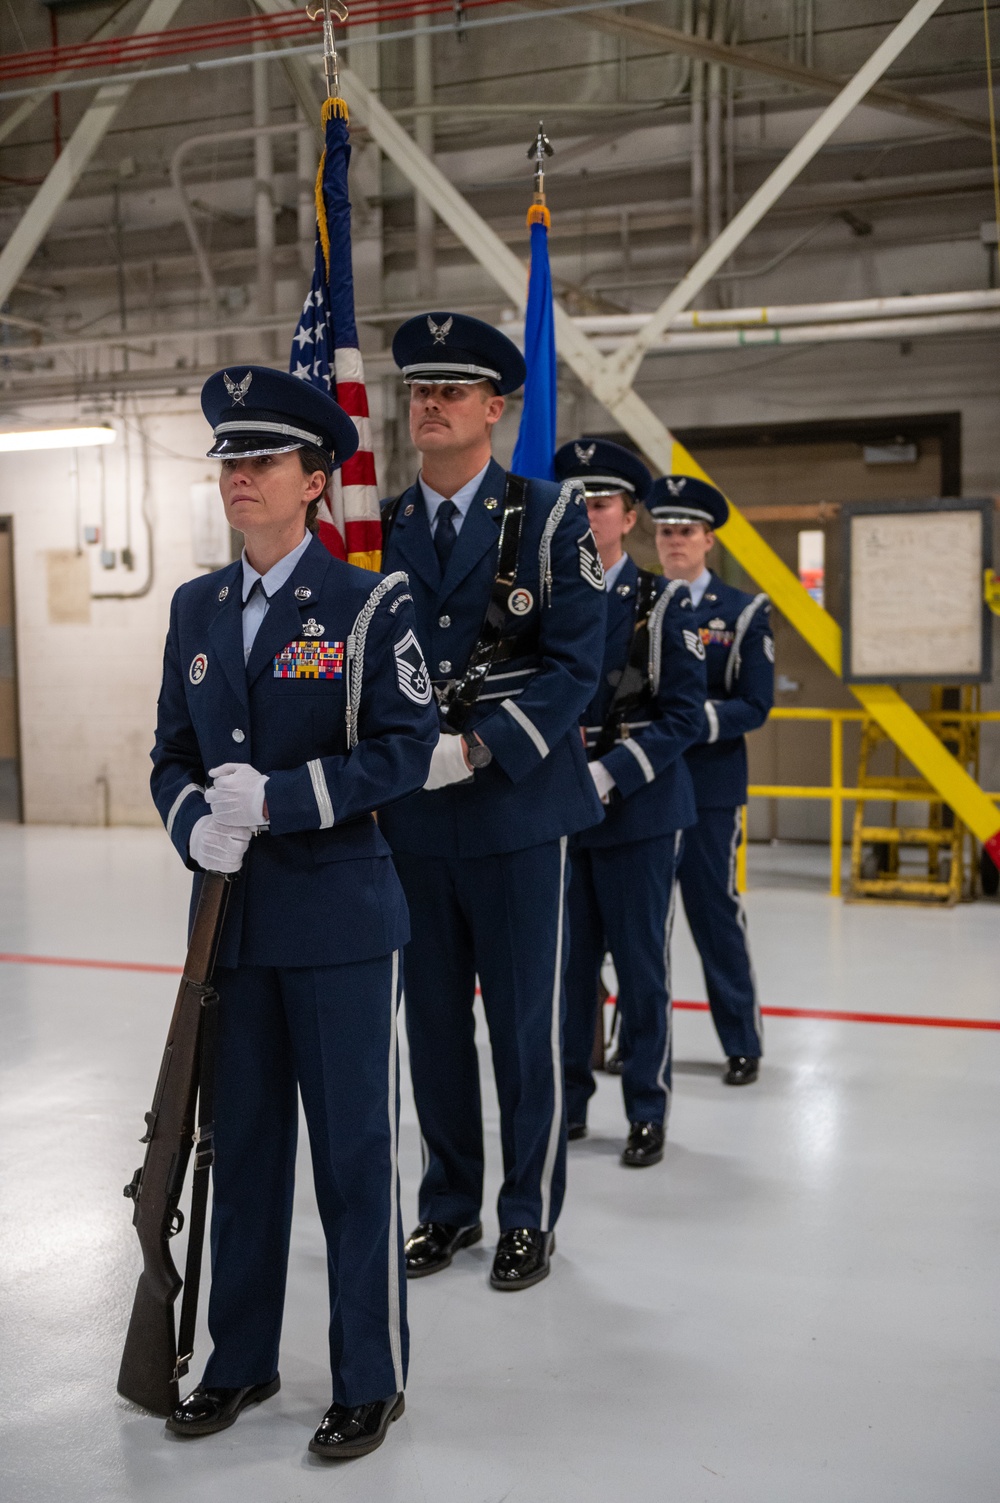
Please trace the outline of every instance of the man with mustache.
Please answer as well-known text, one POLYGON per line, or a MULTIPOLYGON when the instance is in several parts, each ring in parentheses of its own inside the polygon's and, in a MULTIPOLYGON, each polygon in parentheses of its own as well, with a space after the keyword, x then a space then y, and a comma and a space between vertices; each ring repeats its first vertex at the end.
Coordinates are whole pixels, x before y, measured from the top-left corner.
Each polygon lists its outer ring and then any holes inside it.
POLYGON ((418 1225, 406 1244, 407 1276, 417 1278, 445 1269, 458 1251, 482 1238, 483 1132, 473 1006, 478 975, 488 1023, 500 1109, 504 1175, 498 1207, 500 1233, 490 1283, 502 1291, 528 1288, 547 1276, 564 1189, 566 1136, 561 1052, 566 933, 567 838, 603 815, 576 725, 596 686, 603 645, 605 602, 602 567, 588 521, 582 487, 521 479, 506 473, 491 455, 491 434, 526 372, 522 355, 501 332, 469 316, 437 312, 408 320, 395 335, 392 352, 410 388, 410 433, 422 460, 418 481, 384 509, 384 568, 408 572, 420 642, 438 697, 443 730, 424 789, 385 811, 382 821, 410 907, 413 934, 403 957, 412 1078, 425 1153, 418 1225))

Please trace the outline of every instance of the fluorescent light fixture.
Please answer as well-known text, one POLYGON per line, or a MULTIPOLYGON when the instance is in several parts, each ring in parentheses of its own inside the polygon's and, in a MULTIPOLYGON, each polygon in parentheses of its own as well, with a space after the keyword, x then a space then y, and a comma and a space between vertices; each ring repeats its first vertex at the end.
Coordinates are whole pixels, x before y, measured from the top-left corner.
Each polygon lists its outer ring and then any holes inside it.
POLYGON ((116 439, 116 430, 109 426, 84 427, 0 433, 0 453, 95 446, 114 443, 116 439))

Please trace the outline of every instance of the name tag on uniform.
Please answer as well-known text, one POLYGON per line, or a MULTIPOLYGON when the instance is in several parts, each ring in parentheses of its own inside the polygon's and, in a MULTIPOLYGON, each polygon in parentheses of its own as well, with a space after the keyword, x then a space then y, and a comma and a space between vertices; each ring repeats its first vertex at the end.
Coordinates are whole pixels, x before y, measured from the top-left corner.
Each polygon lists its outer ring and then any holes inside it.
POLYGON ((732 646, 735 634, 733 630, 728 630, 709 627, 703 627, 699 630, 702 643, 706 646, 711 645, 732 646))
POLYGON ((274 677, 280 679, 337 679, 343 676, 344 642, 338 641, 297 640, 289 643, 274 659, 274 677))

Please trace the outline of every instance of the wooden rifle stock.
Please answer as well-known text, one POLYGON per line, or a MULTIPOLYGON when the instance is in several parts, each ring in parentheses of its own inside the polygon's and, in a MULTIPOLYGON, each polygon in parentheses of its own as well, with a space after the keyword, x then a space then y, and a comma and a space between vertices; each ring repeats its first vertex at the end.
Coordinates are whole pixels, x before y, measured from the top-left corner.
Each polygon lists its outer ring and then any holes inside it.
MULTIPOLYGON (((151 1110, 146 1113, 147 1132, 140 1141, 147 1144, 144 1161, 123 1193, 134 1200, 133 1222, 138 1234, 143 1262, 132 1309, 117 1385, 120 1395, 166 1417, 179 1402, 178 1380, 187 1370, 186 1352, 178 1359, 174 1307, 182 1282, 169 1248, 169 1241, 185 1224, 179 1203, 195 1133, 195 1113, 199 1087, 200 1046, 207 1007, 217 1005, 210 984, 229 891, 229 877, 209 871, 203 879, 183 973, 168 1032, 151 1110)), ((204 1207, 202 1196, 202 1216, 192 1215, 191 1239, 197 1237, 199 1258, 204 1207)), ((211 1158, 210 1145, 199 1168, 205 1179, 211 1158)), ((196 1290, 197 1278, 189 1259, 188 1276, 196 1290)), ((193 1330, 193 1306, 182 1323, 193 1330)))

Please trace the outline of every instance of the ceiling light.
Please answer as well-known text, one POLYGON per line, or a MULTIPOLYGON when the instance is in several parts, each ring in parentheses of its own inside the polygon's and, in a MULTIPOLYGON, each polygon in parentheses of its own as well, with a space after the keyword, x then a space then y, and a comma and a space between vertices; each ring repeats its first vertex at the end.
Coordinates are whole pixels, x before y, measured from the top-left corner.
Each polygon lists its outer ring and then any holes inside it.
POLYGON ((99 426, 0 433, 0 453, 8 452, 85 447, 110 444, 116 441, 116 430, 109 426, 99 426))

